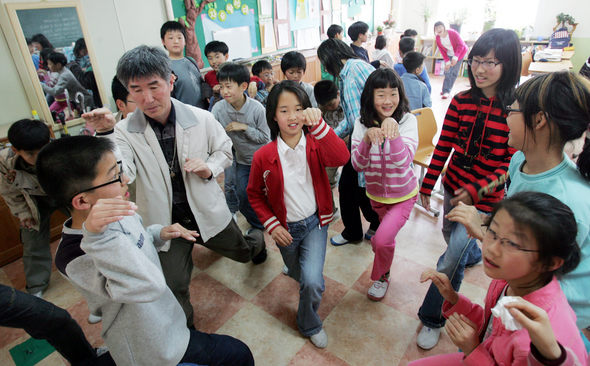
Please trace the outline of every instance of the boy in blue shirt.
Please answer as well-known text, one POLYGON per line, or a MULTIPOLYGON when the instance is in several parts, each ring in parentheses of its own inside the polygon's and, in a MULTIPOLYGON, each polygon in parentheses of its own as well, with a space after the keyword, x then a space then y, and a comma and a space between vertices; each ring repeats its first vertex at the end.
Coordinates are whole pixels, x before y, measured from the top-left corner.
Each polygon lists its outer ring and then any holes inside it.
POLYGON ((188 230, 177 223, 169 226, 154 225, 144 228, 140 216, 135 213, 136 205, 123 199, 127 194, 128 177, 123 172, 121 162, 117 162, 113 150, 114 146, 109 139, 86 136, 76 136, 56 140, 41 151, 37 163, 39 181, 48 194, 72 209, 72 217, 64 223, 62 238, 56 254, 56 267, 84 295, 91 311, 102 314, 102 337, 117 365, 175 365, 182 362, 212 365, 254 365, 252 354, 244 343, 231 337, 204 333, 187 328, 182 308, 166 284, 158 256, 158 249, 169 240, 180 237, 192 241, 198 236, 197 232, 188 230))
POLYGON ((270 141, 270 131, 266 119, 264 106, 259 102, 247 96, 246 91, 249 85, 250 73, 246 66, 231 62, 222 65, 217 74, 220 87, 220 93, 224 100, 215 104, 212 110, 213 115, 221 124, 232 141, 235 154, 235 185, 238 198, 240 211, 245 217, 250 225, 256 229, 265 230, 250 205, 246 191, 248 183, 252 159, 255 152, 270 141))
POLYGON ((406 53, 403 59, 403 66, 408 71, 401 76, 401 77, 410 106, 410 110, 413 110, 424 107, 432 107, 432 104, 429 92, 425 84, 420 75, 424 68, 424 63, 425 56, 417 52, 413 51, 406 53))
MULTIPOLYGON (((399 42, 399 52, 402 59, 406 53, 410 52, 415 51, 415 40, 411 37, 402 37, 399 42)), ((423 68, 422 73, 421 71, 420 76, 426 85, 428 89, 429 93, 431 93, 431 86, 426 68, 423 68)), ((400 77, 407 72, 402 62, 394 65, 394 69, 400 77)))

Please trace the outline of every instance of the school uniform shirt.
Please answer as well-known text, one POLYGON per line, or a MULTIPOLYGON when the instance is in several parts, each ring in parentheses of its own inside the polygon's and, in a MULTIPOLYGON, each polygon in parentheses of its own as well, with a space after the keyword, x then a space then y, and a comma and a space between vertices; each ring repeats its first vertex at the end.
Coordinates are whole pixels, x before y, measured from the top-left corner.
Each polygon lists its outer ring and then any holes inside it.
POLYGON ((170 60, 170 65, 177 77, 174 86, 174 92, 175 98, 184 103, 198 107, 203 108, 204 106, 201 94, 201 74, 198 68, 188 58, 181 58, 183 59, 170 60))
MULTIPOLYGON (((485 308, 471 302, 468 298, 461 294, 457 303, 452 305, 446 301, 443 304, 443 315, 447 318, 455 313, 462 314, 476 324, 481 341, 488 326, 488 322, 492 322, 492 333, 480 343, 468 356, 464 357, 461 364, 466 365, 527 365, 530 349, 530 338, 528 332, 525 328, 515 331, 510 331, 506 329, 500 319, 491 315, 491 310, 496 304, 507 283, 503 280, 492 280, 485 299, 485 308)), ((521 297, 546 311, 556 338, 563 345, 571 349, 580 360, 586 360, 586 352, 579 331, 576 326, 575 315, 561 289, 557 280, 553 278, 550 283, 539 289, 521 297)), ((431 358, 432 365, 437 364, 436 356, 431 358)))
POLYGON ((190 334, 182 308, 166 284, 157 251, 165 243, 160 238, 161 225, 153 225, 144 229, 140 215, 126 216, 119 221, 109 224, 103 233, 95 233, 71 228, 71 218, 64 224, 62 238, 55 256, 56 267, 82 294, 87 301, 91 313, 102 315, 102 337, 117 365, 141 366, 148 365, 177 365, 184 355, 188 347, 190 334))
POLYGON ((246 101, 238 111, 229 103, 225 100, 220 101, 214 105, 211 112, 214 116, 224 128, 232 122, 239 122, 248 125, 246 131, 237 131, 227 132, 228 136, 231 138, 236 155, 236 162, 243 165, 251 165, 253 156, 256 151, 270 141, 270 132, 266 118, 264 106, 259 102, 251 98, 246 96, 246 101))
MULTIPOLYGON (((285 179, 279 155, 277 138, 260 149, 254 154, 247 191, 250 204, 270 235, 280 224, 287 229, 287 207, 285 203, 285 179)), ((331 195, 331 189, 325 167, 335 167, 344 165, 350 157, 348 150, 345 144, 324 121, 320 120, 319 124, 311 128, 309 132, 305 133, 306 145, 306 158, 311 177, 311 184, 313 188, 320 223, 323 227, 333 220, 333 211, 331 195)))
POLYGON ((494 97, 490 98, 481 98, 479 106, 474 103, 470 91, 457 94, 452 100, 445 117, 441 134, 420 190, 421 194, 430 195, 436 182, 444 167, 450 154, 450 161, 442 182, 445 189, 451 193, 460 188, 466 189, 475 205, 480 211, 491 212, 494 204, 504 197, 504 184, 507 178, 508 167, 515 149, 509 147, 507 143, 509 130, 506 121, 506 116, 498 100, 494 97))
POLYGON ((590 276, 590 183, 581 175, 576 166, 564 152, 562 163, 547 171, 539 174, 526 174, 521 170, 526 161, 523 153, 519 151, 513 155, 509 168, 510 184, 507 193, 508 197, 516 193, 524 191, 536 191, 548 194, 558 199, 569 207, 574 214, 577 225, 577 233, 576 240, 581 250, 581 260, 578 266, 572 271, 562 276, 559 281, 569 303, 576 313, 578 327, 582 329, 590 326, 590 297, 588 289, 588 280, 590 276))
POLYGON ((277 139, 277 147, 279 159, 281 165, 284 182, 284 199, 287 213, 286 222, 295 222, 303 220, 316 212, 317 206, 315 198, 313 185, 308 184, 312 181, 310 169, 307 163, 306 150, 306 141, 305 134, 302 133, 300 139, 295 148, 291 148, 284 142, 280 136, 277 139))
POLYGON ((432 107, 432 103, 429 92, 427 88, 425 83, 415 74, 405 73, 400 77, 403 83, 406 96, 410 105, 410 110, 413 110, 424 107, 432 107))

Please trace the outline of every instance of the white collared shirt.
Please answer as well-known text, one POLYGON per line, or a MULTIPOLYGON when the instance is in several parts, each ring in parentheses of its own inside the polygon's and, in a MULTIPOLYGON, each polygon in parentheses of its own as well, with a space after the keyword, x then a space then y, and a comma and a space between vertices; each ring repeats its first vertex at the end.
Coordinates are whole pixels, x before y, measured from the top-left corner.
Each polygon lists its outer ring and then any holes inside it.
POLYGON ((279 135, 277 142, 277 147, 284 180, 284 200, 287 213, 287 222, 295 222, 300 221, 312 215, 317 211, 317 207, 311 174, 306 157, 306 140, 305 135, 302 131, 301 137, 294 149, 290 148, 279 135))

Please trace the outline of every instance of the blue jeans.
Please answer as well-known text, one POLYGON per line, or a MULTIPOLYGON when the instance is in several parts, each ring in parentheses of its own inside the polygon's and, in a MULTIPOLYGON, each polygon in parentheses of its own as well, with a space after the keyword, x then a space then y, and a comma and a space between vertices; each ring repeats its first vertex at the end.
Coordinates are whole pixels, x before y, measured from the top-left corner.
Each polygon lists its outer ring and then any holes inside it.
POLYGON ((89 343, 80 327, 67 311, 44 300, 0 284, 0 326, 23 329, 32 337, 38 339, 44 339, 49 343, 65 358, 73 365, 116 365, 108 352, 97 359, 95 351, 89 343))
POLYGON ((205 333, 195 330, 191 330, 189 342, 187 349, 180 363, 196 364, 209 366, 224 365, 249 366, 254 366, 254 359, 250 350, 246 344, 235 338, 226 335, 210 334, 205 333))
POLYGON ((247 188, 251 166, 242 164, 236 163, 236 170, 235 183, 237 195, 239 202, 239 208, 240 212, 244 215, 248 222, 251 226, 260 230, 264 230, 264 226, 260 222, 257 216, 251 206, 248 199, 247 192, 247 188))
POLYGON ((235 214, 239 209, 239 201, 236 190, 236 168, 235 155, 231 166, 227 167, 224 171, 224 191, 227 204, 229 209, 232 214, 235 214))
POLYGON ((442 91, 444 93, 450 93, 456 80, 463 61, 463 59, 459 60, 458 60, 455 66, 451 66, 448 70, 444 72, 444 77, 442 91))
POLYGON ((288 230, 294 241, 287 247, 278 246, 284 261, 289 270, 289 276, 300 283, 300 296, 297 317, 297 324, 300 331, 304 336, 308 337, 320 332, 322 328, 322 322, 317 312, 325 289, 323 274, 323 268, 325 259, 328 225, 320 227, 317 213, 301 221, 288 223, 288 230))
MULTIPOLYGON (((476 263, 481 259, 481 252, 475 239, 470 239, 464 226, 458 223, 449 221, 445 218, 443 220, 443 235, 447 244, 447 249, 439 259, 437 265, 437 271, 444 273, 448 276, 455 291, 459 291, 460 286, 464 275, 465 265, 476 263)), ((440 294, 436 286, 431 284, 422 305, 419 310, 418 315, 422 323, 431 328, 440 328, 444 326, 446 320, 442 314, 442 306, 444 299, 440 294)), ((453 207, 450 202, 453 195, 445 190, 444 199, 444 214, 446 215, 453 207)))

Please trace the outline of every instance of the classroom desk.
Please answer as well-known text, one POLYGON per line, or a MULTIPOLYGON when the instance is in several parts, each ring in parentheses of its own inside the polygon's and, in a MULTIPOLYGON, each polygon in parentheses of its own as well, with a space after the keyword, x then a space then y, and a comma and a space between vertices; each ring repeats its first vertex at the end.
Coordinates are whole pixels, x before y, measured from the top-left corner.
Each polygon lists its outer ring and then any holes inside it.
POLYGON ((562 56, 562 61, 565 60, 571 60, 575 53, 575 51, 563 51, 562 56))
POLYGON ((560 71, 567 71, 573 68, 573 66, 570 60, 563 60, 559 62, 532 62, 528 69, 530 73, 548 73, 560 71))

